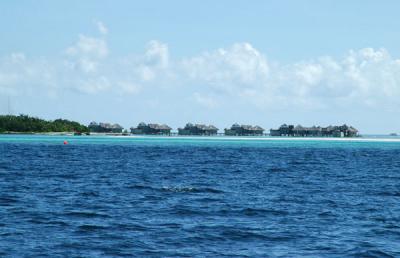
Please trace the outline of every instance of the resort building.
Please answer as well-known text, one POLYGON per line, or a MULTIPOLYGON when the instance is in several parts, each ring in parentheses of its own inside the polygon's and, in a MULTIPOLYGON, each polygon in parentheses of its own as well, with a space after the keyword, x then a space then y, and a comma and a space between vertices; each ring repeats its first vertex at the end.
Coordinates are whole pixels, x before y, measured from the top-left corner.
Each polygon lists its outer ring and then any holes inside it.
POLYGON ((264 130, 262 127, 258 126, 244 125, 240 125, 236 123, 232 125, 230 129, 225 129, 225 135, 230 136, 262 136, 264 131, 264 130))
POLYGON ((187 123, 184 128, 178 128, 178 134, 181 135, 216 135, 219 129, 212 125, 207 125, 209 126, 202 124, 195 124, 187 123))
POLYGON ((122 126, 118 124, 102 123, 91 122, 88 127, 90 131, 90 132, 99 133, 122 133, 123 128, 122 126))
POLYGON ((295 126, 283 124, 279 129, 270 129, 270 136, 282 136, 305 137, 356 137, 358 134, 358 130, 351 126, 344 125, 340 126, 336 126, 320 127, 321 126, 304 127, 300 125, 295 126))
POLYGON ((147 124, 142 122, 141 124, 140 122, 136 128, 132 127, 130 129, 132 134, 136 134, 153 135, 170 135, 171 131, 172 128, 167 125, 163 124, 147 124))

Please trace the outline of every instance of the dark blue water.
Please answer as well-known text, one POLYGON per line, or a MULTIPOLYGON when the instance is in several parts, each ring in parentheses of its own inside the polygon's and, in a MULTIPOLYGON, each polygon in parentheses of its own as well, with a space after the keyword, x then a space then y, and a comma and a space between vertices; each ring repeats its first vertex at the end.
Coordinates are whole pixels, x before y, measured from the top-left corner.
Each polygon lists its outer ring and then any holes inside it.
POLYGON ((70 144, 65 146, 59 143, 4 142, 0 144, 0 257, 116 257, 123 256, 180 257, 223 257, 400 257, 400 145, 331 144, 326 146, 302 144, 227 144, 149 143, 145 144, 125 143, 70 144))

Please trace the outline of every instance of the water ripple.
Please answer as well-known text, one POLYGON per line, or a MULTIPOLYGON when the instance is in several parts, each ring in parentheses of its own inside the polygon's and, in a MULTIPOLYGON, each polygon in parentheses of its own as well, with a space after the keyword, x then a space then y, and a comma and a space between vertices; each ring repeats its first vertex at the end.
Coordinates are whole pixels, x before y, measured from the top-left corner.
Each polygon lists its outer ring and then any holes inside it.
POLYGON ((153 140, 153 142, 131 143, 88 143, 65 146, 53 143, 0 142, 0 165, 0 257, 245 257, 400 257, 400 158, 398 145, 325 143, 303 144, 299 142, 264 142, 225 144, 212 142, 169 144, 153 140))

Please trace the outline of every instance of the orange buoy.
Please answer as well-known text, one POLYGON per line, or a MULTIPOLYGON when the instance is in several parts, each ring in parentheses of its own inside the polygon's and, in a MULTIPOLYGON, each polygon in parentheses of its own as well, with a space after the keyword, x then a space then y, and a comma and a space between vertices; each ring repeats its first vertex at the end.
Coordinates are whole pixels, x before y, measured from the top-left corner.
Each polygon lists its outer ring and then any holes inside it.
POLYGON ((67 143, 69 142, 65 140, 63 143, 65 145, 69 144, 67 143))

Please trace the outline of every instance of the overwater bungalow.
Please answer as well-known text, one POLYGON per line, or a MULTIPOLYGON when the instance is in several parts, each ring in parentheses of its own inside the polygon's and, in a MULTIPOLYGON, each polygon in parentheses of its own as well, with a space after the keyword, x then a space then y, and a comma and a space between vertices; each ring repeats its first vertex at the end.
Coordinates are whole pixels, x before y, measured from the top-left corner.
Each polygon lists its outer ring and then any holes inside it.
POLYGON ((122 126, 118 124, 102 123, 91 122, 88 127, 90 131, 90 132, 97 133, 122 133, 123 128, 122 126))
POLYGON ((264 130, 262 127, 255 125, 257 126, 245 125, 240 125, 236 123, 232 125, 231 128, 227 129, 224 130, 225 135, 230 136, 258 136, 263 135, 264 130))
POLYGON ((147 124, 143 122, 140 122, 136 128, 132 127, 130 129, 132 134, 136 134, 153 135, 169 135, 171 134, 171 130, 172 128, 165 124, 147 124))
POLYGON ((304 127, 300 125, 295 126, 291 125, 284 124, 278 128, 280 129, 270 129, 270 136, 282 136, 305 137, 356 137, 358 134, 358 130, 351 126, 344 125, 340 126, 336 126, 320 127, 321 126, 304 127))
POLYGON ((184 128, 178 128, 178 134, 181 135, 216 135, 218 131, 218 128, 212 125, 196 124, 187 123, 184 128))

